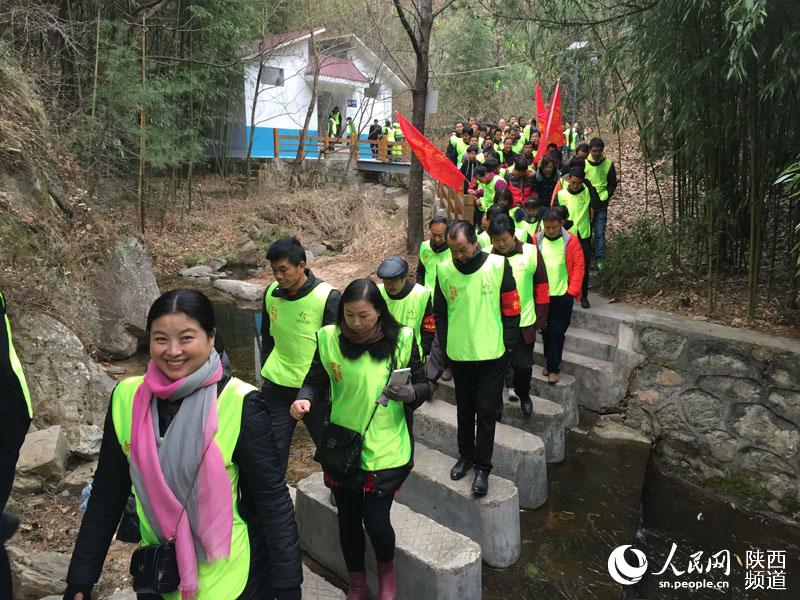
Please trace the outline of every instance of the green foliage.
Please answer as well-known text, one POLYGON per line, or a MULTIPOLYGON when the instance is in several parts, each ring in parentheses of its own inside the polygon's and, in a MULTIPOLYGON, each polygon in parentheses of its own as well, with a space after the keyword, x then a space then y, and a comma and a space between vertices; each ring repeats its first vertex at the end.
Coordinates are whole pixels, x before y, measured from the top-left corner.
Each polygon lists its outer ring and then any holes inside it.
MULTIPOLYGON (((800 200, 800 160, 786 168, 775 181, 773 185, 781 185, 789 196, 791 200, 796 201, 800 200)), ((795 263, 796 267, 795 276, 800 278, 800 240, 792 247, 792 252, 797 255, 795 263)), ((800 237, 800 221, 794 227, 794 231, 796 236, 800 237)))
POLYGON ((671 246, 670 234, 647 218, 641 217, 630 228, 617 234, 607 248, 607 255, 603 270, 598 271, 601 286, 605 292, 612 295, 624 290, 634 289, 646 294, 656 292, 663 283, 663 278, 671 272, 670 258, 671 246))

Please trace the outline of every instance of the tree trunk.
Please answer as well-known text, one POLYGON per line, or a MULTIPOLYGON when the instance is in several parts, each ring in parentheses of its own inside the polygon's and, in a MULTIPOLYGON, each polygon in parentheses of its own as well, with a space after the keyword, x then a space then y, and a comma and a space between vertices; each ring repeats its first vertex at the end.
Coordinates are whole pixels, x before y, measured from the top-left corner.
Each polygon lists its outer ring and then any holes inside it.
MULTIPOLYGON (((317 58, 316 47, 314 37, 313 26, 310 31, 309 50, 309 64, 314 70, 313 75, 311 99, 308 106, 303 126, 299 134, 298 148, 294 162, 291 167, 290 182, 289 189, 294 190, 299 187, 300 175, 302 171, 305 155, 305 143, 308 130, 314 111, 317 102, 317 98, 319 73, 319 62, 317 58)), ((276 159, 278 159, 278 153, 276 148, 276 159)))

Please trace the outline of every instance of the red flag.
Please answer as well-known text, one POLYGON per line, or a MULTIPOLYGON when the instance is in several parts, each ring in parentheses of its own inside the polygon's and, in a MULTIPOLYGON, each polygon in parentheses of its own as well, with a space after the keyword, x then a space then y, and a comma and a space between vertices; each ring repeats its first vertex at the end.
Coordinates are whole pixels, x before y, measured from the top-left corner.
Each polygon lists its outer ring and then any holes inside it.
POLYGON ((434 179, 452 188, 458 193, 462 193, 465 177, 451 161, 408 121, 398 112, 398 121, 405 139, 424 168, 434 179))
POLYGON ((541 89, 539 84, 537 80, 536 85, 536 113, 538 124, 538 128, 541 134, 542 129, 544 126, 547 116, 547 110, 543 98, 541 89))
POLYGON ((541 127, 542 133, 537 151, 536 160, 538 165, 545 153, 549 143, 555 143, 559 148, 564 145, 564 137, 561 128, 560 86, 560 85, 558 81, 551 101, 546 119, 541 127))

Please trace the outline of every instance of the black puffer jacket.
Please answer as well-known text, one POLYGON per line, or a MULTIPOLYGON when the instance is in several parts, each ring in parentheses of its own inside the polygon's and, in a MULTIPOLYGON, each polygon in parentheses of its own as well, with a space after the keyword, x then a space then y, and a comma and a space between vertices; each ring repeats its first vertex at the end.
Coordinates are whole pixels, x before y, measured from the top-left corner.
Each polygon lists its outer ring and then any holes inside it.
MULTIPOLYGON (((239 600, 271 599, 286 600, 301 598, 302 568, 298 535, 292 503, 282 475, 270 417, 259 391, 253 391, 244 398, 240 433, 232 460, 240 469, 240 514, 248 523, 251 541, 251 560, 250 579, 239 600)), ((131 490, 129 463, 117 439, 110 406, 106 416, 99 461, 87 510, 83 520, 73 553, 67 577, 68 588, 63 598, 71 600, 76 592, 82 592, 87 600, 94 584, 99 578, 108 549, 131 490)), ((179 409, 180 402, 159 402, 159 422, 162 436, 179 409)), ((219 394, 230 379, 226 377, 217 384, 219 394)))

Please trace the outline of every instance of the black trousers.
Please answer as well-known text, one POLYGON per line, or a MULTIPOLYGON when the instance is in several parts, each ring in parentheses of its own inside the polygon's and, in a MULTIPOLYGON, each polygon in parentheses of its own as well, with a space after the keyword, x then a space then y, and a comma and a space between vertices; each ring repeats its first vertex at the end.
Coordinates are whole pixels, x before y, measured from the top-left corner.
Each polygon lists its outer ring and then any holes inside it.
POLYGON ((574 298, 568 294, 558 296, 551 296, 549 309, 547 326, 543 333, 544 354, 548 372, 559 373, 563 353, 565 334, 570 324, 573 308, 574 298))
POLYGON ((369 535, 378 562, 389 562, 394 560, 395 552, 395 533, 390 520, 390 512, 394 497, 393 493, 380 498, 375 494, 357 494, 342 487, 336 487, 334 491, 338 514, 340 544, 348 571, 353 572, 365 571, 364 559, 366 546, 365 531, 369 535))
MULTIPOLYGON (((262 389, 262 394, 271 417, 273 425, 273 430, 279 454, 284 476, 288 464, 289 450, 297 422, 291 415, 289 411, 291 404, 297 399, 298 388, 290 388, 265 380, 262 389)), ((327 412, 327 405, 316 404, 303 420, 315 444, 318 444, 319 434, 327 412)))
POLYGON ((457 407, 458 435, 458 448, 460 457, 474 462, 475 468, 489 472, 492 467, 492 460, 496 422, 502 411, 502 390, 509 358, 504 355, 498 359, 483 361, 452 361, 452 368, 457 407))
MULTIPOLYGON (((15 468, 19 455, 19 451, 23 443, 30 424, 30 419, 26 416, 22 419, 11 419, 3 415, 0 419, 0 513, 4 511, 11 492, 15 475, 15 468)), ((0 598, 13 598, 10 565, 4 545, 0 542, 0 598)))
POLYGON ((510 353, 510 364, 506 371, 505 382, 507 388, 512 388, 520 400, 525 400, 530 398, 530 390, 533 364, 534 342, 526 344, 521 341, 510 353))
POLYGON ((585 239, 579 238, 581 247, 583 252, 584 262, 584 274, 582 284, 582 297, 588 299, 589 279, 590 261, 592 249, 591 246, 591 238, 585 239))

